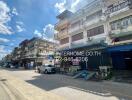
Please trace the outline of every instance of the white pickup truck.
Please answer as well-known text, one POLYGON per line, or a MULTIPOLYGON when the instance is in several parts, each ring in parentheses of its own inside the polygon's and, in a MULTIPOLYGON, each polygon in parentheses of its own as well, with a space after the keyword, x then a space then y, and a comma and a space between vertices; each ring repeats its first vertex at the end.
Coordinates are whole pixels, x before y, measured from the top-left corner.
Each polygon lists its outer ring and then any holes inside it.
POLYGON ((56 71, 56 67, 55 69, 54 65, 46 64, 38 67, 37 68, 37 72, 42 73, 48 74, 49 73, 55 73, 56 71))

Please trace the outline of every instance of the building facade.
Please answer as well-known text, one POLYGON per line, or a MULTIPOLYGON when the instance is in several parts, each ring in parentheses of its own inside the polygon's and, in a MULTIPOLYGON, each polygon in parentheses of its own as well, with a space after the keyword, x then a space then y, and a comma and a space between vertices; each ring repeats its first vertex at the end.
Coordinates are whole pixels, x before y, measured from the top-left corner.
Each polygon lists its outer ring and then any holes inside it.
POLYGON ((12 60, 15 65, 16 66, 23 67, 27 68, 25 69, 36 67, 34 66, 39 66, 45 64, 54 64, 54 60, 53 58, 54 52, 54 48, 56 44, 52 42, 48 42, 50 41, 44 39, 38 38, 34 37, 36 38, 29 39, 31 40, 26 40, 22 41, 19 45, 19 47, 16 47, 13 51, 11 55, 12 55, 12 60))
MULTIPOLYGON (((56 39, 61 42, 59 48, 58 46, 58 51, 62 51, 64 53, 61 53, 64 59, 65 53, 65 51, 84 51, 85 53, 90 52, 94 52, 96 51, 99 52, 103 55, 99 57, 95 56, 89 57, 89 55, 81 55, 84 57, 88 57, 89 61, 87 62, 79 62, 78 65, 85 69, 88 68, 92 69, 93 68, 97 68, 100 66, 112 66, 116 69, 131 69, 130 66, 132 61, 132 57, 128 55, 132 54, 132 5, 132 1, 130 0, 96 0, 96 1, 86 6, 78 11, 74 13, 71 12, 66 10, 58 16, 57 17, 60 21, 55 25, 55 29, 59 32, 55 35, 55 39, 56 39), (122 65, 121 66, 120 61, 122 61, 122 65)), ((65 67, 67 66, 71 66, 74 61, 75 60, 71 61, 67 65, 65 64, 67 63, 60 65, 65 67)), ((80 57, 78 54, 76 57, 80 57)), ((73 59, 76 58, 73 55, 73 59)), ((65 60, 63 59, 62 63, 65 60)))

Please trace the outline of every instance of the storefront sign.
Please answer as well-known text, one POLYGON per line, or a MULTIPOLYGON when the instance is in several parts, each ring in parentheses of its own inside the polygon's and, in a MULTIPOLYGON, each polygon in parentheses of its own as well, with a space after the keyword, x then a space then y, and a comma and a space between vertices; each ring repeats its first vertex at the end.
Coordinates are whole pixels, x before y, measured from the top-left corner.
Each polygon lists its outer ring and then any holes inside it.
POLYGON ((101 52, 99 51, 64 51, 60 53, 62 54, 60 55, 65 56, 101 56, 101 52))
POLYGON ((69 61, 73 62, 73 65, 75 63, 76 65, 76 60, 78 60, 78 62, 88 62, 88 58, 91 57, 96 57, 101 56, 102 52, 98 51, 85 51, 81 50, 83 51, 65 51, 61 52, 61 56, 59 60, 62 61, 66 62, 69 61))

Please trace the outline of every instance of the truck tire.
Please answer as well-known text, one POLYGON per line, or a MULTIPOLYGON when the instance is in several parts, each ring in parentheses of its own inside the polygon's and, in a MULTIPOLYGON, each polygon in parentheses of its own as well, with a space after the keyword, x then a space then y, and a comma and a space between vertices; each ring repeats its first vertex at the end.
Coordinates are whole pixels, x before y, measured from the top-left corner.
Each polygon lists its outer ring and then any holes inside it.
POLYGON ((48 74, 48 71, 46 70, 43 72, 46 74, 48 74))

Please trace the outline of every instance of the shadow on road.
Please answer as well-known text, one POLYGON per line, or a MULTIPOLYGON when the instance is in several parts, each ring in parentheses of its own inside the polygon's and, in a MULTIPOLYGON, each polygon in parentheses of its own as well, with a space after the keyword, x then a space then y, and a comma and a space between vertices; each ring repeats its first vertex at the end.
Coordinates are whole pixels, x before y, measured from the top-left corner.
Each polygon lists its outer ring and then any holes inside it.
POLYGON ((65 75, 61 74, 38 74, 33 72, 35 71, 24 70, 15 69, 5 69, 9 71, 15 71, 13 72, 14 74, 16 70, 17 71, 19 72, 15 75, 17 75, 21 74, 22 76, 26 77, 27 74, 26 82, 27 82, 36 86, 47 91, 50 91, 58 89, 64 87, 68 87, 83 91, 89 93, 95 94, 100 96, 107 97, 115 96, 116 97, 120 99, 118 100, 132 100, 132 95, 131 97, 132 90, 132 86, 128 85, 126 85, 119 83, 113 84, 110 80, 109 82, 101 81, 98 82, 94 81, 86 81, 82 79, 74 79, 70 76, 65 75), (27 72, 25 73, 24 71, 25 71, 27 72))
POLYGON ((113 85, 107 87, 107 84, 104 84, 104 82, 96 82, 88 81, 77 79, 73 79, 72 77, 63 75, 55 74, 48 75, 44 74, 43 74, 39 76, 35 76, 33 80, 28 80, 27 82, 36 86, 42 89, 49 91, 57 89, 64 87, 68 87, 83 91, 89 93, 90 93, 101 96, 105 97, 109 97, 114 96, 118 98, 120 99, 118 100, 122 100, 122 98, 125 100, 131 100, 126 98, 128 98, 129 97, 122 95, 124 94, 120 94, 121 91, 123 91, 123 89, 119 87, 117 87, 113 85), (114 92, 115 89, 118 92, 114 92), (124 99, 125 97, 126 99, 124 99))

